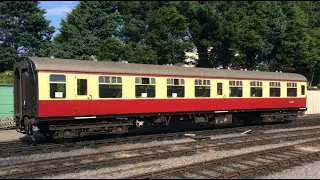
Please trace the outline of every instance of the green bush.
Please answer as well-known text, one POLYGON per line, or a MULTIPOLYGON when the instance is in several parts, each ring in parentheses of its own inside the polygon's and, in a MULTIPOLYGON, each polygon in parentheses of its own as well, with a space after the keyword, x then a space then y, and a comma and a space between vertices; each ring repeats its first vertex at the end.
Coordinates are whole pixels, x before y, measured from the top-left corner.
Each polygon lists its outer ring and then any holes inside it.
POLYGON ((13 78, 14 80, 13 72, 8 70, 9 71, 6 71, 2 73, 0 73, 0 84, 13 84, 13 78))

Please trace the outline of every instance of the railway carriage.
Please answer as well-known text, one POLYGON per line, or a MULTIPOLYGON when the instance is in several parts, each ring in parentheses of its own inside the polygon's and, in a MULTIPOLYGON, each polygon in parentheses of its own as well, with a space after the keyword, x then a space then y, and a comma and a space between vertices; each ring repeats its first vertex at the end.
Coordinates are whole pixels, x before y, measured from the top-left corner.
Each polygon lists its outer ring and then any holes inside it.
POLYGON ((140 126, 167 125, 175 121, 189 121, 195 123, 228 124, 236 122, 248 123, 253 120, 264 121, 273 121, 293 119, 306 110, 306 91, 307 81, 305 77, 299 74, 290 73, 264 72, 217 69, 176 67, 168 66, 89 61, 32 57, 27 57, 16 63, 14 67, 14 107, 17 130, 22 133, 32 134, 34 125, 44 134, 58 138, 67 138, 99 133, 123 133, 134 127, 140 126))

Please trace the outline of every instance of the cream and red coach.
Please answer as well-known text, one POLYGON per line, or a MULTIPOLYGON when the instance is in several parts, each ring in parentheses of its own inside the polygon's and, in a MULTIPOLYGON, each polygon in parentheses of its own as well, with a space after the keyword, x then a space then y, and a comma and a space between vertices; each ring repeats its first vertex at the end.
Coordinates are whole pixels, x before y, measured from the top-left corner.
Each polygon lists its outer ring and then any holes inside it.
POLYGON ((306 91, 307 81, 304 76, 292 73, 264 72, 199 68, 194 68, 108 62, 84 61, 78 60, 29 57, 17 62, 14 67, 14 91, 15 95, 14 102, 17 129, 24 133, 32 134, 32 127, 36 124, 42 133, 57 137, 70 137, 81 136, 97 132, 114 133, 126 132, 129 127, 138 126, 142 124, 164 124, 168 125, 174 120, 187 120, 195 123, 202 122, 209 122, 213 124, 226 124, 238 121, 247 122, 257 119, 261 121, 272 121, 296 118, 298 114, 306 110, 306 91))

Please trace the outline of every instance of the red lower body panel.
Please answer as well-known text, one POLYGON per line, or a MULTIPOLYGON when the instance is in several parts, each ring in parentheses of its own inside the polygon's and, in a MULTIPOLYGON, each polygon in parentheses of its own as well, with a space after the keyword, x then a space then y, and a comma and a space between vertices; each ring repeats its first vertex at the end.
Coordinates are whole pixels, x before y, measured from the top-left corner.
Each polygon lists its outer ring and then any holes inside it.
POLYGON ((234 110, 245 110, 268 109, 302 108, 306 107, 306 98, 229 98, 227 99, 146 99, 124 100, 47 100, 43 100, 39 101, 39 107, 38 116, 39 118, 52 117, 61 117, 84 116, 97 116, 102 115, 125 114, 165 113, 176 112, 192 112, 211 111, 234 110))

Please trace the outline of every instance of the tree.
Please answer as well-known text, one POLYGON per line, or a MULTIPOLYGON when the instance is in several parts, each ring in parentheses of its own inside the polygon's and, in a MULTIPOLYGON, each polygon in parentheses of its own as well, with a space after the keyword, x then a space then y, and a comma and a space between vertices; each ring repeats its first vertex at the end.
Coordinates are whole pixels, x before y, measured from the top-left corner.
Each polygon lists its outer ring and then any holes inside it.
POLYGON ((305 51, 303 55, 295 66, 296 66, 297 72, 303 74, 307 77, 311 84, 317 86, 320 82, 320 51, 318 47, 319 47, 320 43, 320 20, 319 22, 320 16, 320 2, 308 1, 303 3, 299 2, 295 2, 304 12, 307 18, 307 27, 304 27, 305 30, 307 35, 306 34, 307 45, 305 51))
MULTIPOLYGON (((187 27, 187 21, 185 17, 179 13, 178 9, 181 2, 167 2, 163 1, 155 2, 142 1, 140 2, 119 2, 119 12, 124 16, 124 23, 121 31, 122 35, 122 39, 127 45, 131 46, 130 49, 137 52, 132 54, 139 54, 138 59, 146 59, 142 61, 157 64, 163 64, 170 63, 174 64, 183 62, 184 58, 184 52, 192 48, 194 46, 184 38, 187 27), (142 49, 147 51, 153 55, 153 51, 157 57, 151 58, 154 60, 150 60, 149 54, 144 55, 139 53, 142 49)), ((130 58, 134 59, 135 57, 130 58)))
POLYGON ((101 43, 108 38, 111 38, 119 35, 117 29, 120 25, 122 21, 121 15, 117 11, 116 2, 110 1, 81 1, 72 11, 69 15, 68 13, 66 20, 61 20, 61 26, 60 33, 54 39, 55 47, 56 51, 53 55, 56 57, 64 58, 83 59, 89 59, 90 55, 98 56, 100 51, 101 43))
POLYGON ((320 60, 320 50, 317 48, 320 46, 320 42, 319 39, 308 36, 304 43, 299 43, 296 49, 295 56, 295 62, 294 66, 296 72, 302 74, 307 77, 307 78, 312 85, 317 85, 317 76, 315 79, 315 74, 316 74, 319 68, 320 60))
POLYGON ((127 57, 125 57, 126 49, 125 45, 118 40, 119 39, 112 38, 108 38, 103 41, 102 40, 100 51, 98 52, 99 56, 98 59, 104 61, 114 61, 123 60, 127 57))
POLYGON ((6 53, 8 55, 6 59, 6 65, 3 69, 2 63, 1 65, 0 72, 8 69, 12 69, 12 65, 14 61, 14 57, 18 54, 24 53, 34 55, 32 54, 37 53, 38 49, 42 47, 43 43, 50 41, 51 38, 54 31, 54 26, 49 26, 50 22, 44 18, 45 11, 40 9, 38 1, 2 1, 0 4, 0 43, 1 51, 6 53))
POLYGON ((206 4, 206 3, 187 1, 183 1, 185 2, 181 2, 181 5, 179 9, 181 14, 187 18, 188 25, 187 26, 186 34, 191 42, 196 46, 199 56, 199 58, 197 66, 202 67, 212 67, 213 63, 209 61, 209 57, 208 50, 209 47, 213 46, 217 38, 218 21, 218 17, 214 10, 215 3, 210 3, 206 4))
POLYGON ((238 45, 240 52, 243 56, 242 66, 250 70, 257 69, 258 65, 264 61, 265 57, 269 54, 273 47, 271 43, 268 40, 268 33, 272 32, 270 27, 268 26, 270 22, 267 22, 272 18, 274 18, 272 13, 278 10, 276 5, 272 2, 249 2, 244 4, 243 8, 245 8, 245 14, 246 14, 240 22, 239 31, 239 40, 238 45))
POLYGON ((214 63, 215 67, 216 66, 222 65, 225 69, 230 66, 233 68, 239 68, 244 63, 240 61, 246 56, 242 52, 240 57, 233 56, 240 51, 239 44, 240 44, 239 40, 241 32, 241 27, 240 29, 241 21, 246 15, 245 9, 243 6, 243 2, 220 2, 216 4, 216 11, 218 15, 217 36, 215 41, 214 46, 210 53, 210 58, 214 63))
POLYGON ((168 63, 172 64, 179 63, 183 62, 184 58, 184 51, 192 49, 192 44, 186 42, 184 38, 187 26, 186 18, 179 13, 177 9, 178 5, 177 3, 171 3, 170 5, 161 7, 160 8, 149 11, 147 15, 147 21, 149 28, 149 32, 147 36, 147 43, 156 51, 159 58, 158 64, 164 64, 168 63))
POLYGON ((133 63, 150 64, 157 64, 159 60, 159 58, 157 55, 156 51, 154 51, 152 47, 145 45, 141 45, 137 46, 133 49, 131 48, 135 46, 131 43, 129 43, 126 47, 126 58, 129 62, 133 63))
MULTIPOLYGON (((281 20, 283 27, 282 33, 277 33, 282 35, 275 41, 271 41, 274 47, 271 54, 268 57, 268 61, 269 67, 271 71, 275 71, 294 72, 299 73, 305 75, 310 82, 315 84, 314 79, 314 75, 316 72, 317 65, 319 62, 319 58, 320 52, 317 47, 319 46, 319 39, 316 33, 317 26, 317 22, 319 18, 319 13, 314 12, 317 7, 315 2, 308 2, 304 3, 294 2, 281 2, 281 8, 285 15, 285 21, 281 20)), ((271 36, 276 37, 278 36, 270 35, 269 40, 271 36)))
POLYGON ((0 45, 0 72, 2 72, 8 70, 13 70, 13 68, 14 60, 18 58, 18 54, 17 51, 9 47, 1 47, 0 45))

